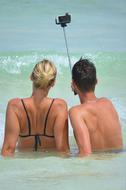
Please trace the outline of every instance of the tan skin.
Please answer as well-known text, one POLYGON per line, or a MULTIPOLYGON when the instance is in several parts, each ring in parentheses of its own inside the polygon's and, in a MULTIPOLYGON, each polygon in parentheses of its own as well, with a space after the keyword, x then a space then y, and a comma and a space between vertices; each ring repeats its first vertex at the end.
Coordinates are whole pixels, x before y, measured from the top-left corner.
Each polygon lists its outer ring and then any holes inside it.
POLYGON ((118 115, 111 101, 106 98, 97 98, 94 93, 93 91, 88 92, 86 93, 82 93, 78 88, 74 81, 73 81, 72 85, 75 90, 77 93, 80 99, 81 104, 76 106, 72 107, 69 112, 71 122, 76 140, 79 150, 79 155, 82 156, 88 155, 92 153, 94 151, 102 151, 116 149, 121 149, 123 145, 122 146, 122 141, 121 128, 119 120, 118 115))
MULTIPOLYGON (((26 114, 23 107, 20 98, 15 98, 17 99, 10 100, 7 107, 6 118, 5 134, 3 146, 1 152, 3 156, 10 156, 14 155, 15 150, 17 142, 18 143, 17 148, 21 150, 33 149, 35 141, 34 142, 34 137, 29 137, 23 138, 19 137, 19 133, 24 135, 29 133, 28 132, 27 124, 28 126, 26 114)), ((55 100, 50 111, 47 124, 47 129, 46 133, 49 135, 54 135, 55 137, 56 138, 40 137, 41 141, 41 145, 38 150, 49 150, 51 149, 56 150, 59 152, 65 152, 69 151, 68 132, 68 115, 67 106, 65 101, 61 99, 55 99, 55 100)), ((51 85, 49 88, 45 90, 33 88, 33 93, 31 97, 23 99, 27 108, 28 113, 30 118, 31 126, 31 133, 34 134, 43 133, 45 118, 46 118, 46 114, 52 101, 52 99, 47 97, 49 91, 51 87, 51 85)), ((52 86, 54 85, 53 83, 52 86)))

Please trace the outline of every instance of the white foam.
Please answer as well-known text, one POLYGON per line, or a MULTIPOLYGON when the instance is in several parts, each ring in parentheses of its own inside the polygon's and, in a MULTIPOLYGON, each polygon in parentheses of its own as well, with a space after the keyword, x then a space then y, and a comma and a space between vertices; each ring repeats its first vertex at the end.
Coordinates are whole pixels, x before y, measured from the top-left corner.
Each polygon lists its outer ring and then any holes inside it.
MULTIPOLYGON (((29 67, 33 66, 32 67, 39 61, 46 58, 54 62, 57 67, 60 68, 61 66, 65 67, 69 67, 68 59, 67 56, 55 54, 51 55, 43 54, 39 54, 35 53, 35 54, 19 56, 1 56, 0 59, 0 70, 6 71, 7 73, 16 74, 20 74, 23 68, 24 68, 24 71, 30 68, 29 67)), ((77 59, 76 57, 72 56, 71 58, 71 62, 74 64, 77 59)))
MULTIPOLYGON (((57 67, 58 68, 58 72, 60 72, 62 67, 68 67, 69 70, 69 65, 68 58, 66 54, 63 55, 59 54, 55 54, 41 53, 43 54, 37 53, 30 53, 32 54, 20 55, 15 55, 1 56, 0 59, 0 70, 6 71, 7 73, 14 74, 20 74, 23 68, 25 72, 25 70, 29 69, 29 67, 33 67, 37 62, 43 59, 48 59, 54 62, 54 63, 57 67)), ((99 54, 99 53, 96 54, 86 53, 84 57, 84 58, 88 58, 94 61, 98 58, 99 54)), ((72 55, 71 58, 71 64, 73 65, 80 57, 80 55, 72 55)))

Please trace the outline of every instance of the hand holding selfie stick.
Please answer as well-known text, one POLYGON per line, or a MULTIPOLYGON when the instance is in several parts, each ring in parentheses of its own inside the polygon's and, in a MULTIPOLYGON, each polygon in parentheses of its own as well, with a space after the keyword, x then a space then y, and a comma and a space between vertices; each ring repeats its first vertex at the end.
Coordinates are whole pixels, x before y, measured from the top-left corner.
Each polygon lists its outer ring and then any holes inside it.
POLYGON ((67 12, 64 16, 59 16, 58 18, 58 22, 56 18, 55 21, 57 25, 61 25, 61 26, 63 29, 64 36, 65 42, 67 53, 68 59, 70 70, 71 73, 72 69, 71 62, 70 58, 68 46, 66 35, 65 26, 66 28, 67 24, 71 22, 71 14, 70 16, 67 12))

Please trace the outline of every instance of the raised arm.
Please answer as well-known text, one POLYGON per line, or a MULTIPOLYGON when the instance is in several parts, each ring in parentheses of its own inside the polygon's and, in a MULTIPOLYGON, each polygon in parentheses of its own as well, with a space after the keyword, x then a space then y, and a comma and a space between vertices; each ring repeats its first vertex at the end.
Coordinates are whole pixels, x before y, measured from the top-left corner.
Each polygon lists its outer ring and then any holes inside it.
POLYGON ((73 129, 74 135, 76 140, 77 146, 78 144, 79 154, 81 156, 85 156, 91 154, 92 150, 91 151, 91 146, 89 132, 85 122, 84 123, 84 118, 83 120, 82 115, 77 108, 71 108, 69 112, 70 119, 73 129))
POLYGON ((63 101, 59 100, 61 101, 58 100, 56 107, 56 117, 54 127, 54 132, 56 144, 56 147, 59 152, 65 152, 69 151, 69 147, 68 134, 68 112, 66 103, 62 100, 63 101))
POLYGON ((4 156, 12 156, 14 154, 17 140, 18 140, 19 131, 20 131, 18 119, 16 112, 16 108, 14 103, 12 102, 14 101, 10 101, 8 104, 6 112, 6 117, 5 132, 3 145, 1 153, 4 156))

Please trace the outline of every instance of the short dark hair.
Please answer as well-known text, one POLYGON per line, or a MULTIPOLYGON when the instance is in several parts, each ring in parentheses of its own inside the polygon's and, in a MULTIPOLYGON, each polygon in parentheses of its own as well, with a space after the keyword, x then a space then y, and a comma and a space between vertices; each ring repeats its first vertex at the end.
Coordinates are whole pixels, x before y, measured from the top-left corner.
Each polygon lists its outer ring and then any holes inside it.
POLYGON ((97 81, 96 74, 96 70, 95 66, 92 62, 87 59, 82 59, 82 58, 77 62, 75 63, 72 69, 72 78, 77 86, 81 92, 86 92, 93 91, 95 90, 95 86, 97 81))

